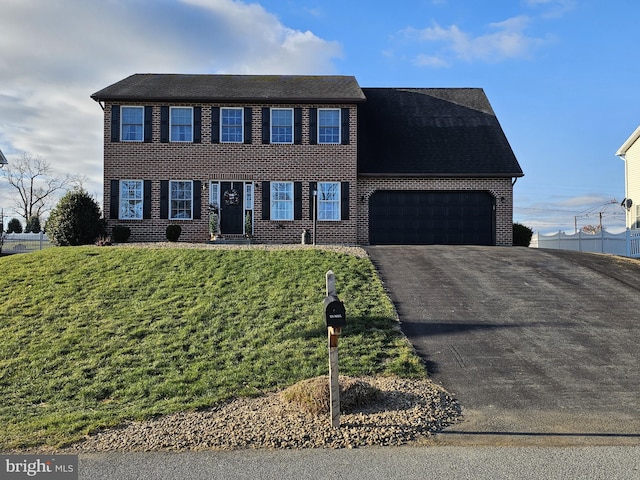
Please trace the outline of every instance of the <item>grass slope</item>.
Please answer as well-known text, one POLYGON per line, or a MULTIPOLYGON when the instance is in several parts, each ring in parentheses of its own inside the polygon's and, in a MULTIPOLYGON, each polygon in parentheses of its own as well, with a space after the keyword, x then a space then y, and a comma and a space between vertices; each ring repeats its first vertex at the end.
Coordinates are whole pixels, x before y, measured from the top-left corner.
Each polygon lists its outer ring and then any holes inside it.
POLYGON ((127 419, 142 419, 177 411, 202 408, 233 397, 256 395, 325 373, 328 367, 326 331, 323 319, 324 280, 327 269, 335 271, 337 289, 346 307, 348 324, 340 341, 340 371, 344 375, 397 374, 404 376, 424 376, 423 366, 395 327, 393 309, 369 260, 321 250, 204 250, 85 247, 58 248, 0 258, 0 289, 3 299, 0 306, 0 450, 38 445, 62 446, 90 432, 118 424, 127 419))

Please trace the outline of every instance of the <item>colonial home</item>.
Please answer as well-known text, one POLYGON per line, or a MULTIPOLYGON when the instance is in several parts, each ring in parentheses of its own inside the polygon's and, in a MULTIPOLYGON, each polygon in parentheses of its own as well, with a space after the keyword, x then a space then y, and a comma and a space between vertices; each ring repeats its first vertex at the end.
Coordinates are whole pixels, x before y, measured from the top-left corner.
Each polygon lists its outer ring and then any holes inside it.
POLYGON ((136 74, 91 95, 104 109, 104 212, 109 226, 126 225, 132 230, 132 241, 163 241, 168 224, 181 224, 183 241, 206 242, 212 230, 225 237, 249 236, 258 243, 300 243, 306 230, 320 243, 353 244, 455 244, 512 245, 513 184, 523 173, 482 88, 361 88, 353 76, 272 76, 136 74))
POLYGON ((638 127, 617 151, 615 154, 625 161, 625 198, 621 205, 626 208, 627 212, 626 217, 626 225, 628 229, 636 229, 640 228, 640 127, 638 127))

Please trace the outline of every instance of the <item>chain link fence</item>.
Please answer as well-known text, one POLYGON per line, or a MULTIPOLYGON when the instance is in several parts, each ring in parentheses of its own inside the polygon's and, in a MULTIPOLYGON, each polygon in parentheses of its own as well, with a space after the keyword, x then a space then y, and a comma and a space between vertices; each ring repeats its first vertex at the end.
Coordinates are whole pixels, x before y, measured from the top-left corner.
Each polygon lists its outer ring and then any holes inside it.
POLYGON ((0 252, 3 254, 27 253, 44 249, 53 246, 45 234, 42 232, 40 233, 20 233, 0 234, 2 237, 0 240, 0 252))

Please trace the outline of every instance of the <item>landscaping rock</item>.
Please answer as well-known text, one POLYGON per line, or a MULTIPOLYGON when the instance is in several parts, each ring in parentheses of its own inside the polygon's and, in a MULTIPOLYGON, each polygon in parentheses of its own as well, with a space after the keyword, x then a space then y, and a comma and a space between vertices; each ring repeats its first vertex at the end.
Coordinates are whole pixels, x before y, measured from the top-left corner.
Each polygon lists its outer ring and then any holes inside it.
POLYGON ((132 422, 120 428, 102 431, 64 450, 69 453, 112 451, 170 451, 255 448, 284 449, 323 448, 355 448, 365 446, 395 446, 411 443, 427 437, 460 420, 461 409, 458 403, 443 389, 427 379, 404 379, 396 377, 369 377, 358 379, 357 385, 368 384, 379 391, 377 398, 363 406, 351 408, 351 413, 342 414, 340 428, 331 428, 330 416, 307 413, 294 404, 283 400, 281 391, 256 398, 240 398, 204 411, 176 413, 145 422, 132 422))

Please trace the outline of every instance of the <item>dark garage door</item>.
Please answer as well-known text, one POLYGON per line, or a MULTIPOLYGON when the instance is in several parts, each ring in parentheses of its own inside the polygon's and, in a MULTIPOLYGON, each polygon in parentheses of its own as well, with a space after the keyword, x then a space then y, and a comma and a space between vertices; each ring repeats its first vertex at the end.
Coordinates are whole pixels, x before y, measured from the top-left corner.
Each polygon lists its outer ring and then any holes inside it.
POLYGON ((481 191, 376 191, 371 195, 369 207, 369 239, 371 244, 414 244, 473 245, 495 245, 495 227, 494 198, 490 193, 481 191))

